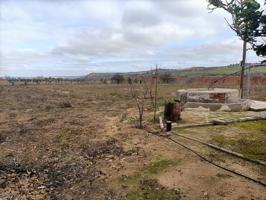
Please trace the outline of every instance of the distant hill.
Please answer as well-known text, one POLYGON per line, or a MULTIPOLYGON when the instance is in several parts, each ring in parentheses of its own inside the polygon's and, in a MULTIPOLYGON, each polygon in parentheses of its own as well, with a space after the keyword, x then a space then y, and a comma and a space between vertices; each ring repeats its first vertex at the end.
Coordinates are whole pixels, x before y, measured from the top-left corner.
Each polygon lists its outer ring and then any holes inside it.
MULTIPOLYGON (((158 73, 159 75, 167 73, 169 73, 174 76, 187 76, 191 77, 204 76, 217 76, 228 75, 237 72, 241 69, 239 65, 228 65, 230 66, 210 67, 193 67, 185 69, 158 69, 158 73)), ((116 74, 120 74, 124 76, 124 77, 141 76, 145 76, 150 75, 155 73, 155 70, 150 70, 146 71, 135 72, 119 73, 92 73, 87 75, 83 77, 83 79, 90 80, 109 79, 116 74)), ((266 75, 266 66, 265 67, 255 68, 251 71, 256 73, 266 75)))

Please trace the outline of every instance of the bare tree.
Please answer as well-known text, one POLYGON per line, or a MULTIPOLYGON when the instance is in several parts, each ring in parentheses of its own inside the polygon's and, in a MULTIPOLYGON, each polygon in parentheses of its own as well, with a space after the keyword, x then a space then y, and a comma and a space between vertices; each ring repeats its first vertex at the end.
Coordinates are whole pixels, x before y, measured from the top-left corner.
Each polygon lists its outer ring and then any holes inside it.
POLYGON ((129 76, 127 80, 128 84, 132 84, 132 80, 129 76))
POLYGON ((145 77, 147 78, 143 81, 143 85, 145 90, 145 98, 149 98, 150 100, 150 104, 152 107, 153 109, 154 107, 154 102, 155 104, 154 99, 155 101, 154 94, 154 87, 155 81, 153 79, 154 77, 152 76, 150 77, 145 77))
POLYGON ((158 84, 158 68, 156 65, 156 70, 148 77, 143 81, 146 93, 144 94, 149 96, 151 106, 152 106, 154 113, 153 120, 155 124, 156 120, 157 106, 157 102, 158 84))
MULTIPOLYGON (((146 89, 145 84, 137 84, 137 85, 132 82, 128 84, 130 85, 129 86, 130 94, 132 98, 135 102, 138 110, 138 119, 139 123, 138 126, 139 128, 143 128, 143 124, 144 110, 145 102, 147 98, 147 87, 146 89)), ((146 82, 144 81, 146 80, 142 79, 143 82, 146 82)))

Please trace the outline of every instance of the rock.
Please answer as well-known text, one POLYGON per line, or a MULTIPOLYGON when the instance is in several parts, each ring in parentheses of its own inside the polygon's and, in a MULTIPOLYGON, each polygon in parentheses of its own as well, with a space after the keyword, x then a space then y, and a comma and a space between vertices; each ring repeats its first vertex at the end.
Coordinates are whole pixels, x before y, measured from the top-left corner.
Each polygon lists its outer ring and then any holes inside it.
POLYGON ((215 119, 211 122, 215 125, 227 125, 228 123, 229 122, 223 119, 215 119))
POLYGON ((250 102, 250 110, 255 111, 265 111, 266 109, 266 102, 260 101, 254 101, 254 100, 250 102))
POLYGON ((71 108, 72 106, 70 102, 64 101, 62 102, 60 102, 59 105, 60 108, 71 108))
POLYGON ((242 105, 242 103, 230 103, 232 104, 227 104, 227 105, 232 112, 239 112, 243 110, 242 105))
POLYGON ((25 112, 28 113, 32 112, 34 110, 32 109, 26 109, 25 112))
POLYGON ((122 180, 125 181, 129 178, 128 177, 127 175, 122 175, 122 180))
POLYGON ((211 110, 209 108, 205 108, 201 106, 194 108, 188 108, 190 107, 185 108, 187 107, 184 108, 186 112, 187 111, 191 111, 204 112, 208 112, 211 110))
POLYGON ((230 112, 232 110, 227 106, 229 105, 224 104, 226 105, 222 105, 222 108, 221 106, 220 111, 226 112, 230 112))
POLYGON ((0 178, 0 188, 5 188, 6 186, 6 181, 7 183, 6 179, 0 178))
POLYGON ((209 198, 208 192, 204 192, 204 199, 208 200, 209 198))

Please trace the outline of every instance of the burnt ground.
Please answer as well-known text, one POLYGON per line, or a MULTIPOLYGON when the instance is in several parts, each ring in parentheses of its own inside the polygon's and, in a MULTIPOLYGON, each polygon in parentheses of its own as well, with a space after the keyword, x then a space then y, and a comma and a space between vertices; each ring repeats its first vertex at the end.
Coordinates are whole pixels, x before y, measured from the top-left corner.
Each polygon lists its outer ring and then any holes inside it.
MULTIPOLYGON (((145 112, 145 130, 141 130, 135 127, 137 111, 126 87, 122 85, 34 85, 32 86, 5 86, 1 88, 0 111, 0 199, 154 199, 262 199, 266 199, 266 191, 264 187, 210 165, 188 151, 166 139, 151 134, 147 131, 158 131, 158 125, 152 125, 152 111, 147 108, 145 112)), ((161 95, 169 94, 174 91, 175 85, 171 88, 161 88, 161 95)), ((250 166, 243 167, 242 171, 247 172, 251 171, 250 166)), ((202 152, 209 156, 211 152, 202 152)), ((228 166, 231 162, 225 162, 228 166)), ((200 134, 204 133, 203 129, 200 134)))

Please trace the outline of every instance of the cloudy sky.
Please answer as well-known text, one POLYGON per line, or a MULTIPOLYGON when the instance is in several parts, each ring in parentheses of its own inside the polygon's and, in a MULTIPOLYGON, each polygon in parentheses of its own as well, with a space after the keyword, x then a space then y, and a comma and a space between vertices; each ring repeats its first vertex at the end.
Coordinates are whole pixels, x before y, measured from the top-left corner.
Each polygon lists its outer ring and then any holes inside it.
MULTIPOLYGON (((0 0, 0 76, 49 76, 82 75, 94 72, 120 72, 144 70, 153 68, 156 64, 164 68, 183 68, 195 66, 214 66, 225 65, 239 62, 241 58, 241 42, 228 27, 224 19, 226 15, 221 9, 209 14, 206 0, 26 0, 0 0)), ((255 62, 259 60, 251 50, 248 54, 248 62, 255 62)))

